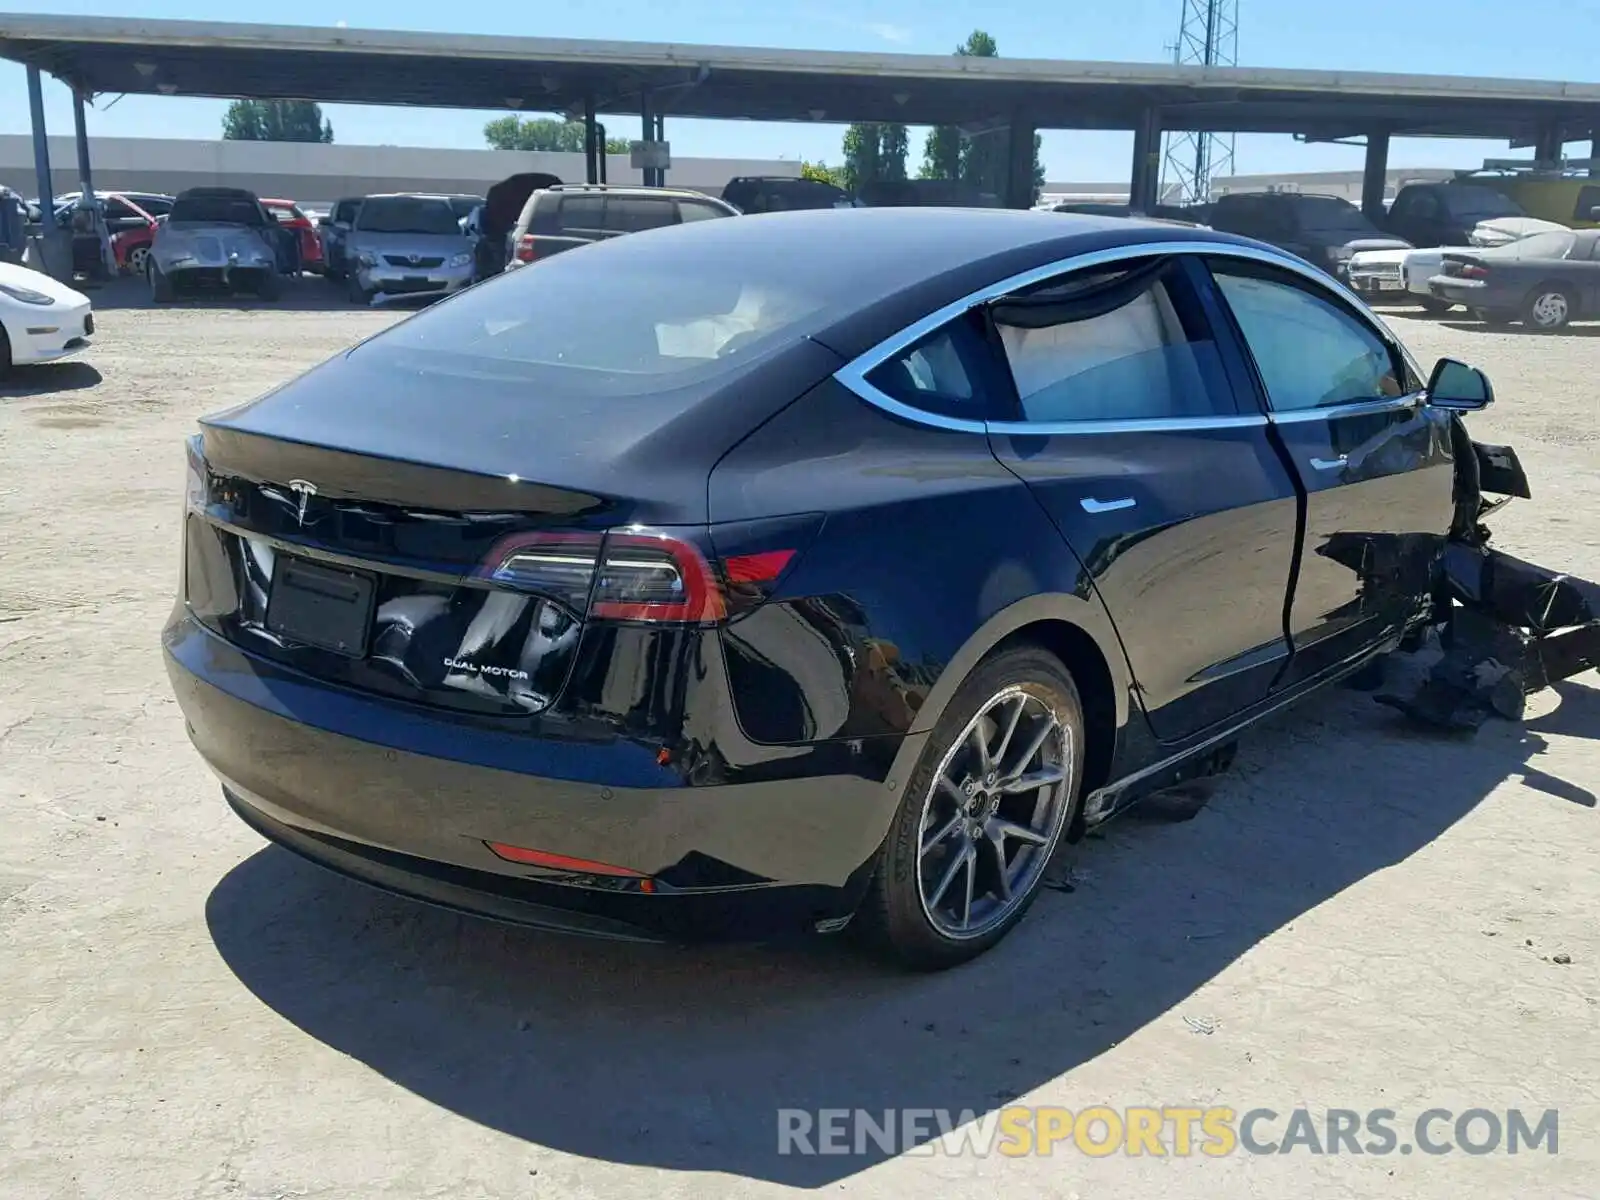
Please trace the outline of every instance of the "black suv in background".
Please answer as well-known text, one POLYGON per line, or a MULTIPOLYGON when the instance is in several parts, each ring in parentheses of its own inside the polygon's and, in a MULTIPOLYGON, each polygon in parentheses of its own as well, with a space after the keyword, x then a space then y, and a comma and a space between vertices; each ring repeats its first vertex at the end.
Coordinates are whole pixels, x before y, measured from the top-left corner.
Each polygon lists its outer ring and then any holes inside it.
POLYGON ((738 209, 727 203, 695 191, 626 185, 586 184, 563 184, 537 190, 530 195, 509 238, 512 265, 531 262, 582 245, 644 230, 701 220, 741 215, 738 209))
POLYGON ((856 203, 844 189, 822 180, 788 176, 741 176, 731 179, 722 191, 722 199, 747 214, 781 211, 808 210, 857 207, 856 203))
POLYGON ((1490 219, 1527 216, 1525 210, 1515 200, 1484 184, 1447 182, 1408 185, 1400 189, 1389 209, 1385 225, 1390 233, 1420 247, 1468 245, 1470 235, 1479 223, 1490 219))
POLYGON ((1213 204, 1209 223, 1212 228, 1273 244, 1340 278, 1346 277, 1348 262, 1356 251, 1406 248, 1411 244, 1379 229, 1356 206, 1339 196, 1284 192, 1226 193, 1213 204))

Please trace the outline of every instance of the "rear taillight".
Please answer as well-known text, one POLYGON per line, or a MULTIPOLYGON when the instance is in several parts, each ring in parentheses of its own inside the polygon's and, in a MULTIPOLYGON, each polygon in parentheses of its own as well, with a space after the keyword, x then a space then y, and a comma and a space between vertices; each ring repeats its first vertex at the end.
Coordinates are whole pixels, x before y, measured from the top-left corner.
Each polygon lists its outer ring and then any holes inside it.
POLYGON ((536 257, 535 237, 530 234, 524 234, 518 240, 515 251, 515 259, 520 262, 533 262, 536 257))
POLYGON ((1490 273, 1488 268, 1480 265, 1472 264, 1463 264, 1459 272, 1460 277, 1468 279, 1486 279, 1490 273))
MULTIPOLYGON (((492 583, 553 597, 579 613, 598 620, 698 625, 715 624, 747 611, 765 600, 805 543, 793 538, 789 545, 749 544, 748 527, 741 526, 728 555, 718 558, 714 530, 668 530, 631 526, 602 533, 551 531, 513 535, 495 546, 479 575, 492 583)), ((790 518, 772 532, 799 532, 790 518)))

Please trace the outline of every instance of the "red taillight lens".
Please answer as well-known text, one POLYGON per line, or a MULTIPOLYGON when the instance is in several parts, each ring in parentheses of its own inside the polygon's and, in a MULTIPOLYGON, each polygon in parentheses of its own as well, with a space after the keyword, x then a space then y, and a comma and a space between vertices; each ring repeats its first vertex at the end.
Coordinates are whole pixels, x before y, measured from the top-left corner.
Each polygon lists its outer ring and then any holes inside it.
POLYGON ((513 535, 496 544, 478 574, 483 580, 552 597, 578 613, 600 620, 700 625, 717 623, 752 609, 764 601, 799 552, 782 544, 804 544, 799 533, 814 533, 815 521, 786 518, 777 521, 702 530, 666 530, 635 526, 603 532, 545 531, 513 535), (712 545, 730 537, 729 552, 719 557, 712 545))
POLYGON ((727 614, 722 588, 705 557, 691 543, 653 531, 632 529, 608 534, 589 607, 590 616, 603 619, 701 624, 721 621, 727 614))
POLYGON ((581 614, 586 610, 604 538, 603 534, 545 531, 510 536, 495 546, 483 565, 482 574, 490 581, 523 590, 551 596, 581 614))
POLYGON ((533 262, 536 257, 535 241, 532 234, 524 234, 519 239, 515 251, 516 260, 522 262, 533 262))
POLYGON ((557 870, 577 872, 594 875, 643 878, 643 873, 630 868, 497 842, 485 842, 489 849, 497 856, 506 861, 557 870))
POLYGON ((1489 269, 1480 265, 1470 264, 1464 264, 1460 269, 1460 277, 1470 279, 1486 279, 1489 275, 1489 269))

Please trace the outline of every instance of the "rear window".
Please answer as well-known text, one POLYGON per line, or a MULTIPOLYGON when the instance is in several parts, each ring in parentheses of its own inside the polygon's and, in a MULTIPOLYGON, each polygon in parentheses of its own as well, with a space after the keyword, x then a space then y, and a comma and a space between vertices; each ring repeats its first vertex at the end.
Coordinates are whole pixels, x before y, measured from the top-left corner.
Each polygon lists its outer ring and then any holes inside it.
POLYGON ((611 195, 562 196, 559 212, 560 227, 563 231, 596 232, 620 234, 632 233, 676 224, 677 220, 673 197, 660 198, 611 195))
POLYGON ((447 200, 435 198, 403 197, 382 197, 365 200, 360 209, 355 227, 364 232, 402 234, 460 234, 458 219, 447 200))
POLYGON ((259 206, 250 198, 210 195, 197 196, 180 196, 174 203, 169 216, 169 221, 232 224, 258 226, 263 223, 259 206))
MULTIPOLYGON (((355 356, 391 355, 405 369, 466 379, 530 381, 529 395, 634 396, 703 383, 733 374, 757 357, 814 333, 843 305, 856 303, 850 281, 799 254, 774 251, 770 244, 741 255, 738 247, 708 242, 705 233, 741 223, 717 221, 683 227, 670 236, 620 239, 599 243, 580 254, 559 255, 499 277, 396 325, 352 351, 355 356)), ((469 403, 469 387, 455 394, 469 403)))

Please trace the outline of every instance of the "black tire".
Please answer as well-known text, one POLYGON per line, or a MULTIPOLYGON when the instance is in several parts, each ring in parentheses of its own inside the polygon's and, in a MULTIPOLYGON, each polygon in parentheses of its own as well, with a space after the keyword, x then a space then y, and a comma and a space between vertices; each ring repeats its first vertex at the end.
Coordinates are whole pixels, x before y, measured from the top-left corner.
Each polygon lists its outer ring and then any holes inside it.
POLYGON ((153 302, 158 304, 171 302, 175 297, 175 292, 172 280, 161 271, 152 257, 149 262, 147 277, 150 286, 151 298, 153 302))
POLYGON ((1431 316, 1441 316, 1447 313, 1454 307, 1452 303, 1435 297, 1420 297, 1418 302, 1423 312, 1431 316))
POLYGON ((348 276, 347 285, 347 294, 351 303, 360 307, 370 307, 374 294, 361 286, 358 275, 352 273, 348 276))
POLYGON ((274 271, 269 270, 263 274, 261 281, 257 289, 257 296, 264 301, 277 301, 282 295, 283 278, 274 271))
POLYGON ((1576 311, 1576 303, 1570 292, 1564 287, 1552 284, 1546 284, 1535 288, 1529 295, 1522 309, 1521 318, 1525 328, 1540 332, 1555 332, 1567 327, 1576 311))
POLYGON ((8 335, 3 325, 0 325, 0 379, 10 374, 13 364, 11 347, 8 335))
POLYGON ((1024 644, 998 652, 983 661, 961 685, 940 719, 902 793, 901 800, 856 920, 861 935, 882 952, 913 970, 939 970, 973 959, 997 944, 1026 913, 1044 881, 1047 865, 1079 808, 1085 734, 1081 702, 1072 676, 1055 656, 1036 646, 1024 644), (1059 721, 1071 749, 1048 822, 1048 841, 1028 848, 1028 881, 1005 902, 995 896, 995 923, 974 936, 954 937, 936 927, 929 915, 921 880, 924 811, 947 759, 962 752, 969 725, 1009 690, 1021 688, 1059 721))

